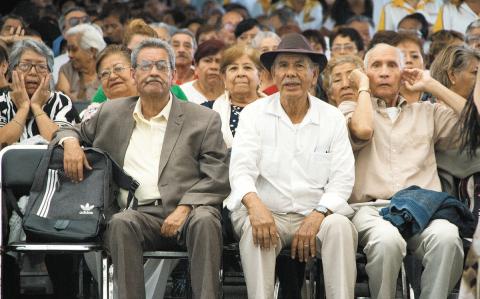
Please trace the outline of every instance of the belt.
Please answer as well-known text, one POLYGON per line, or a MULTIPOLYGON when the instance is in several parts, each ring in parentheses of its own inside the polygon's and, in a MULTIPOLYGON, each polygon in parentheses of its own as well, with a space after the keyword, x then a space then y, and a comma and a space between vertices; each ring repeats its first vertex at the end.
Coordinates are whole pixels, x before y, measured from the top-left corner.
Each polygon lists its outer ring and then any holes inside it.
POLYGON ((139 207, 152 206, 156 206, 161 204, 161 199, 155 199, 155 200, 149 203, 145 204, 141 204, 141 206, 139 203, 139 207))

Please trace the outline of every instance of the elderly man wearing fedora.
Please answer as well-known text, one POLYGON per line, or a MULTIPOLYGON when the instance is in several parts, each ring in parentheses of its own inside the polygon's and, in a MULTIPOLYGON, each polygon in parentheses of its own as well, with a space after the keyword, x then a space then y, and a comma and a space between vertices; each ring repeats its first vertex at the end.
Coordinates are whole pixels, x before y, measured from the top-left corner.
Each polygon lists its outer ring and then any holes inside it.
POLYGON ((317 79, 326 62, 325 56, 313 51, 306 39, 298 34, 288 34, 282 40, 277 50, 263 53, 260 58, 263 65, 270 70, 280 92, 265 98, 260 99, 244 108, 233 143, 230 170, 231 194, 227 201, 234 230, 240 240, 240 251, 249 298, 273 298, 275 267, 276 257, 283 248, 291 250, 291 257, 306 261, 317 254, 322 260, 327 298, 353 298, 356 273, 355 258, 357 243, 357 232, 348 218, 353 212, 347 203, 354 183, 354 159, 344 118, 340 111, 308 93, 309 88, 317 79))

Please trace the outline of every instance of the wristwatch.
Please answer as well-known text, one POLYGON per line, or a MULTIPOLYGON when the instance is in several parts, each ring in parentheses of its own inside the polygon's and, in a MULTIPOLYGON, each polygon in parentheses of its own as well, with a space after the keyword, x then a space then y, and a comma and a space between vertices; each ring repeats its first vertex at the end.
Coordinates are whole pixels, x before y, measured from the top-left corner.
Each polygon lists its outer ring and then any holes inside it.
POLYGON ((324 215, 325 217, 329 215, 330 213, 328 209, 326 207, 322 206, 319 206, 314 209, 314 210, 324 215))

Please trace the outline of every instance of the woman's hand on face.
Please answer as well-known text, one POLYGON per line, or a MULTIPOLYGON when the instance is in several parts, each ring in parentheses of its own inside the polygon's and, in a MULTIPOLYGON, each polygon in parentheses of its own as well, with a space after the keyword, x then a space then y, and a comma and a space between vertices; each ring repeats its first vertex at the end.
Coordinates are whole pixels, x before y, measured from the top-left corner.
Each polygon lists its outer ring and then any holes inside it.
POLYGON ((14 44, 14 43, 18 41, 26 38, 25 34, 25 30, 20 26, 16 27, 12 27, 9 32, 8 35, 0 35, 0 40, 2 40, 8 45, 14 44))
POLYGON ((10 94, 11 94, 11 98, 18 110, 19 109, 25 109, 29 110, 30 108, 30 104, 29 97, 26 90, 25 85, 24 78, 23 74, 22 74, 17 71, 13 71, 12 78, 12 86, 11 84, 12 90, 10 94))
POLYGON ((355 90, 362 89, 364 88, 369 89, 369 79, 368 77, 363 70, 359 69, 355 69, 349 74, 348 78, 350 83, 350 86, 355 90))
POLYGON ((40 83, 38 87, 34 93, 31 98, 31 105, 33 106, 37 106, 41 108, 48 100, 50 96, 49 84, 50 80, 50 74, 47 74, 46 76, 42 78, 40 83))

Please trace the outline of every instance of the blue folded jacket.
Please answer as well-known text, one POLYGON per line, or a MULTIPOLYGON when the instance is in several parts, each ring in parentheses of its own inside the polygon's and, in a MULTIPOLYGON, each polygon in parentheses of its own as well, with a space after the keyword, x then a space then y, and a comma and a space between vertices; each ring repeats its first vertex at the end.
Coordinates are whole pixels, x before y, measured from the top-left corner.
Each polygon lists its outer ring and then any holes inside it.
POLYGON ((417 186, 411 186, 396 193, 390 200, 390 204, 379 212, 382 217, 398 228, 403 237, 407 239, 414 235, 419 233, 425 229, 430 222, 435 219, 444 219, 456 225, 459 229, 460 236, 465 237, 472 237, 475 227, 475 218, 466 205, 454 197, 444 192, 440 192, 423 189, 417 186))

